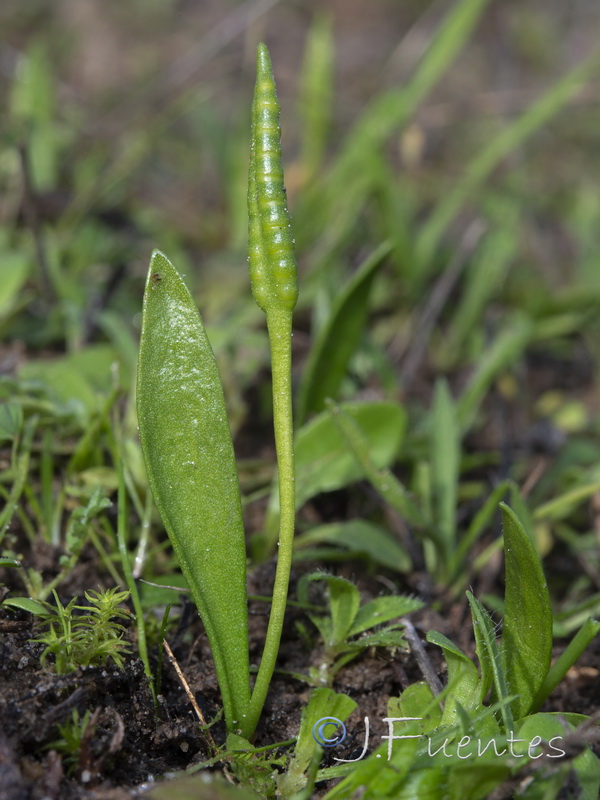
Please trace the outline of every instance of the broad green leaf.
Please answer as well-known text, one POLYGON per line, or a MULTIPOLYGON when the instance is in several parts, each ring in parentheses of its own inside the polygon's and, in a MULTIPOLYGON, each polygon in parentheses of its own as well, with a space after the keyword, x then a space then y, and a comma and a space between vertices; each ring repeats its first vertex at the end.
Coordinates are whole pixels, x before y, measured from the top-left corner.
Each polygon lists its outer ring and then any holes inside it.
POLYGON ((457 421, 456 408, 446 382, 439 379, 435 387, 432 412, 432 422, 430 434, 430 447, 432 470, 432 485, 435 535, 440 547, 440 557, 446 562, 454 548, 456 524, 456 509, 460 454, 460 433, 457 421))
POLYGON ((569 670, 587 648, 600 630, 600 621, 588 618, 566 648, 551 667, 546 676, 544 681, 539 690, 531 709, 537 711, 551 693, 559 684, 569 670))
POLYGON ((106 390, 114 381, 112 374, 113 364, 118 363, 117 354, 110 345, 99 344, 89 346, 76 353, 72 353, 54 360, 43 359, 26 361, 19 370, 19 378, 41 384, 48 397, 67 410, 85 419, 93 412, 101 410, 106 398, 106 390))
MULTIPOLYGON (((277 779, 278 789, 281 797, 291 797, 294 792, 298 792, 308 784, 307 771, 316 756, 320 762, 321 750, 317 742, 319 735, 319 722, 327 727, 321 729, 327 739, 336 734, 334 728, 336 720, 343 723, 357 707, 357 703, 346 695, 334 691, 328 688, 320 687, 312 691, 307 704, 303 709, 298 737, 293 757, 286 771, 277 779)), ((343 757, 343 740, 335 750, 337 757, 343 757)))
POLYGON ((376 626, 410 613, 423 607, 423 602, 415 598, 404 596, 382 596, 374 599, 361 606, 356 615, 348 636, 354 636, 376 626))
MULTIPOLYGON (((296 489, 297 507, 301 506, 311 497, 319 493, 336 490, 362 478, 364 474, 363 468, 358 464, 328 412, 324 412, 312 420, 297 432, 295 448, 296 468, 296 489)), ((395 460, 406 427, 406 414, 402 406, 389 402, 343 403, 343 410, 357 422, 370 441, 370 457, 378 468, 389 465, 395 460)))
POLYGON ((442 725, 451 725, 459 718, 455 703, 459 703, 467 711, 477 708, 480 703, 480 686, 478 673, 474 663, 455 644, 442 634, 435 631, 428 631, 426 639, 430 642, 439 646, 443 650, 448 670, 448 685, 451 690, 446 700, 441 722, 442 725))
POLYGON ((349 555, 356 557, 367 557, 376 563, 399 572, 406 572, 410 570, 411 564, 409 557, 405 551, 387 530, 382 527, 361 519, 353 519, 348 521, 318 526, 295 538, 295 555, 302 558, 304 549, 320 543, 335 544, 348 551, 349 555))
POLYGON ((298 419, 302 420, 312 413, 322 411, 327 398, 336 398, 350 359, 359 343, 366 322, 370 290, 377 270, 391 250, 390 243, 384 243, 375 250, 359 268, 335 299, 329 318, 317 336, 308 358, 300 391, 298 406, 298 419))
POLYGON ((552 617, 549 592, 538 555, 530 538, 514 513, 506 504, 501 504, 503 515, 503 525, 505 560, 505 610, 502 641, 502 658, 510 693, 518 695, 512 705, 516 720, 523 718, 528 712, 547 675, 550 666, 552 650, 552 617))
POLYGON ((233 449, 218 370, 196 306, 180 276, 164 255, 155 250, 152 257, 146 285, 138 371, 137 399, 141 443, 152 493, 166 529, 203 621, 210 641, 229 727, 236 721, 243 727, 242 717, 249 701, 249 674, 245 544, 240 495, 233 449))
MULTIPOLYGON (((334 491, 360 479, 364 476, 364 470, 357 462, 329 413, 324 411, 301 428, 296 435, 294 448, 296 477, 295 501, 298 509, 310 498, 322 492, 334 491)), ((406 413, 400 404, 388 402, 345 403, 341 406, 357 423, 368 438, 370 445, 370 457, 377 469, 387 466, 395 460, 406 426, 406 413)), ((276 482, 274 478, 265 527, 267 540, 274 546, 277 540, 279 517, 279 494, 276 482)))
POLYGON ((426 523, 423 514, 414 502, 405 488, 392 472, 387 468, 378 469, 371 458, 371 446, 369 440, 356 420, 351 417, 342 407, 329 402, 327 404, 333 419, 349 449, 355 457, 357 462, 364 471, 365 476, 384 500, 412 525, 422 526, 426 523))
POLYGON ((441 723, 442 712, 440 705, 428 684, 424 682, 414 682, 404 689, 399 697, 388 699, 387 714, 391 717, 414 717, 421 718, 415 726, 419 731, 424 733, 436 729, 441 723))
POLYGON ((29 361, 20 368, 19 376, 22 380, 38 384, 50 400, 58 404, 65 411, 85 419, 99 407, 99 399, 93 390, 88 380, 77 369, 72 367, 68 356, 54 361, 29 361))

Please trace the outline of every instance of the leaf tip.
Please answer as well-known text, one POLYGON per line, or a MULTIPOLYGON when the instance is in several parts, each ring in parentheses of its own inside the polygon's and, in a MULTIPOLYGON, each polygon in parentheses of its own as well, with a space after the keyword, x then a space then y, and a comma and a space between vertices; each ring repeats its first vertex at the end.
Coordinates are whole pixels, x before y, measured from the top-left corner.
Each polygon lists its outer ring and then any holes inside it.
POLYGON ((262 78, 266 77, 270 79, 272 78, 272 64, 268 48, 264 42, 260 42, 257 47, 257 78, 262 78))

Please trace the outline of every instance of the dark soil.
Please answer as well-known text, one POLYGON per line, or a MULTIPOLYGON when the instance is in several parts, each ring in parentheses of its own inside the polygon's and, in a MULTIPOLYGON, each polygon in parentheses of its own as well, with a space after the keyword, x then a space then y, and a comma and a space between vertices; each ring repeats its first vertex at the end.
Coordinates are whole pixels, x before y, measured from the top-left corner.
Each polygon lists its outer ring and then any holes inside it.
MULTIPOLYGON (((81 668, 62 677, 55 674, 50 665, 42 669, 38 660, 43 646, 30 641, 34 632, 29 614, 3 612, 0 625, 0 800, 120 800, 137 797, 156 779, 211 758, 213 742, 224 742, 224 728, 219 721, 207 732, 201 728, 176 673, 165 657, 159 705, 155 709, 139 658, 129 657, 122 671, 114 666, 81 668), (51 744, 59 737, 57 725, 69 721, 74 708, 82 715, 88 708, 94 715, 77 762, 70 768, 51 744)), ((356 757, 362 748, 365 716, 369 716, 374 738, 385 732, 386 701, 423 676, 410 650, 390 652, 380 648, 366 652, 339 672, 333 688, 352 697, 359 706, 346 723, 350 736, 342 757, 356 757)), ((207 722, 219 716, 220 700, 208 643, 194 609, 185 602, 177 628, 168 635, 170 646, 207 722)), ((288 740, 298 734, 301 710, 308 698, 309 684, 288 675, 275 675, 254 744, 260 746, 288 740)), ((596 640, 546 704, 545 710, 593 713, 600 707, 600 685, 598 679, 600 640, 596 640)), ((296 622, 307 618, 295 608, 288 609, 279 662, 282 671, 306 674, 310 666, 319 665, 321 647, 316 636, 311 650, 297 633, 296 622)), ((460 642, 471 655, 473 650, 470 626, 465 626, 465 604, 461 602, 444 609, 443 616, 427 609, 413 615, 413 623, 423 639, 426 631, 433 628, 460 642)), ((265 609, 261 603, 251 603, 251 659, 257 659, 266 625, 265 609)), ((264 593, 274 570, 268 564, 251 575, 250 590, 264 593)), ((444 680, 444 668, 439 649, 423 643, 436 673, 444 680)), ((382 589, 377 577, 358 580, 365 600, 382 589)), ((156 647, 152 665, 156 669, 156 647)))

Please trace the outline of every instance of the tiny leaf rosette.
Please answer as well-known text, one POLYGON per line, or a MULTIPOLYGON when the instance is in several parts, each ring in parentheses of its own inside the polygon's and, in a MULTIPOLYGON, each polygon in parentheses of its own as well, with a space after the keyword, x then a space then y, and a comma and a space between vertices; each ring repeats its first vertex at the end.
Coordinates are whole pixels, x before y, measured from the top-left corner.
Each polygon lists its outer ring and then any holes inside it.
POLYGON ((243 727, 243 718, 249 702, 248 629, 246 587, 246 557, 240 493, 232 443, 218 369, 197 308, 181 277, 163 254, 155 250, 152 257, 146 284, 138 368, 137 399, 140 439, 152 494, 203 621, 211 645, 229 729, 243 727))

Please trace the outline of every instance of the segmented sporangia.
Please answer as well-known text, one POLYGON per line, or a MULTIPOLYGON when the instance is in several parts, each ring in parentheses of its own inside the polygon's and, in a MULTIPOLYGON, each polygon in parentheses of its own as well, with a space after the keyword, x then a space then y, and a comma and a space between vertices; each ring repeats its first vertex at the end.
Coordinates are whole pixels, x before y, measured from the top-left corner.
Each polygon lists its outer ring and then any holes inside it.
POLYGON ((269 54, 265 44, 259 44, 257 56, 257 75, 252 110, 252 118, 248 200, 249 218, 249 258, 251 286, 256 302, 266 312, 276 305, 292 310, 297 301, 297 268, 282 171, 279 116, 280 112, 269 54))

